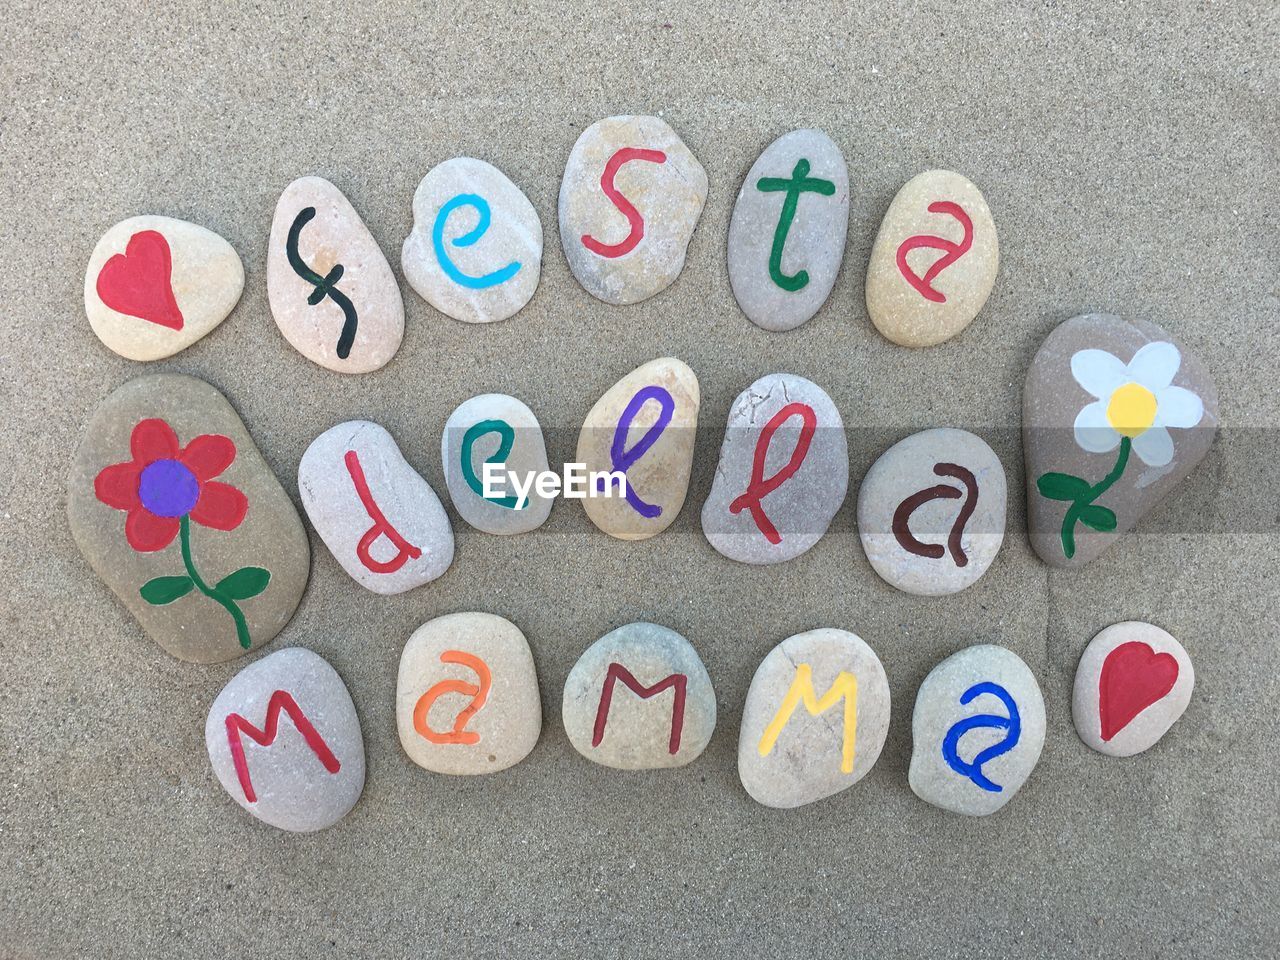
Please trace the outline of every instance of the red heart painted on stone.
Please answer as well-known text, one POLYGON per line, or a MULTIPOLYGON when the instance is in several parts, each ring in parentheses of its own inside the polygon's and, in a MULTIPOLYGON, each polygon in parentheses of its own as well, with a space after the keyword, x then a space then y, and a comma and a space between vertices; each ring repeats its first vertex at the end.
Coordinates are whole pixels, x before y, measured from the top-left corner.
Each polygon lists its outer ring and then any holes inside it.
POLYGON ((1164 697, 1173 689, 1179 674, 1177 658, 1168 653, 1156 653, 1150 645, 1139 641, 1131 641, 1119 645, 1110 652, 1103 663, 1099 681, 1101 734, 1103 741, 1109 741, 1133 720, 1141 712, 1164 697))
POLYGON ((184 320, 173 293, 171 283, 172 263, 170 249, 165 237, 157 231, 147 230, 133 235, 128 242, 125 253, 113 256, 103 265, 96 282, 97 294, 104 304, 113 310, 176 330, 182 330, 184 320))

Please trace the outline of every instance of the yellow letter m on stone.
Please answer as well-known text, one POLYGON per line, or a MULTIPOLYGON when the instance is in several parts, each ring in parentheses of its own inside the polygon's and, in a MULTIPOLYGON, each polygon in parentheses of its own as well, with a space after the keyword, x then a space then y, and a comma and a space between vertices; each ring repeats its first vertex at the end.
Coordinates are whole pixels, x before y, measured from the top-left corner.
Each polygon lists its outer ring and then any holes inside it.
POLYGON ((825 694, 819 699, 815 697, 812 681, 812 672, 809 663, 797 664, 795 678, 775 716, 764 732, 758 747, 759 756, 765 757, 772 751, 780 734, 801 701, 811 716, 819 716, 844 698, 844 720, 841 771, 850 775, 853 770, 856 735, 857 711, 857 680, 851 673, 841 671, 825 694))

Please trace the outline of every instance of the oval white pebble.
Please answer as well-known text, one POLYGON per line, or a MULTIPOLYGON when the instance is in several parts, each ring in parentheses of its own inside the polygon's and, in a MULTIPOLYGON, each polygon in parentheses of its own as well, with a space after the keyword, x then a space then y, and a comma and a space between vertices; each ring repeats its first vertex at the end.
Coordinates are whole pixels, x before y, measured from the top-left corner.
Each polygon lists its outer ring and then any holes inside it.
POLYGON ((414 226, 402 246, 402 267, 406 278, 416 292, 438 310, 455 319, 471 323, 499 322, 516 314, 530 301, 539 283, 544 233, 537 212, 522 191, 496 167, 477 158, 455 157, 436 166, 421 180, 413 199, 414 226))
POLYGON ((284 648, 244 668, 223 689, 211 706, 205 728, 206 747, 217 779, 236 802, 255 817, 282 830, 306 832, 327 828, 346 815, 362 794, 365 777, 365 755, 359 719, 348 690, 337 672, 321 656, 302 648, 284 648))
POLYGON ((909 776, 910 788, 922 799, 945 810, 972 816, 988 815, 1004 807, 1024 784, 1040 759, 1046 727, 1043 697, 1033 672, 1015 653, 997 645, 973 645, 945 659, 930 672, 918 691, 912 721, 913 747, 909 776))
POLYGON ((337 561, 354 580, 377 594, 397 594, 434 580, 448 570, 454 556, 454 540, 448 517, 432 487, 405 459, 391 434, 379 425, 366 421, 351 421, 334 426, 315 439, 303 455, 298 468, 299 491, 307 516, 337 561))

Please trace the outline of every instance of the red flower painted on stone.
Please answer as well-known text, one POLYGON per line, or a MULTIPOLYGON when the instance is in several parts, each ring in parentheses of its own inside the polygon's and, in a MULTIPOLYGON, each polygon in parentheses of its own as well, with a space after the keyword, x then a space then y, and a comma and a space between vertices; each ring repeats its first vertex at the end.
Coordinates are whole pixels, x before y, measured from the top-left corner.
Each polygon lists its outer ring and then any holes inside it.
POLYGON ((135 425, 130 441, 132 460, 107 466, 95 478, 95 495, 105 505, 128 512, 124 531, 129 544, 140 553, 165 549, 179 533, 181 518, 186 517, 203 526, 224 531, 234 530, 245 517, 249 501, 239 489, 213 479, 227 469, 235 459, 236 447, 228 437, 210 434, 198 436, 182 449, 172 428, 162 419, 146 419, 135 425))
POLYGON ((231 465, 238 453, 231 438, 212 434, 199 435, 183 448, 170 424, 159 418, 140 420, 130 435, 131 460, 105 467, 94 480, 95 497, 111 508, 126 511, 125 536, 132 549, 145 554, 162 550, 179 538, 184 575, 154 577, 141 586, 140 595, 147 603, 157 606, 173 603, 195 590, 222 606, 233 619, 239 644, 246 650, 251 646, 250 629, 237 602, 253 598, 267 589, 272 575, 265 568, 245 566, 211 585, 196 568, 191 545, 191 522, 220 531, 233 531, 245 518, 249 500, 239 489, 215 479, 231 465))

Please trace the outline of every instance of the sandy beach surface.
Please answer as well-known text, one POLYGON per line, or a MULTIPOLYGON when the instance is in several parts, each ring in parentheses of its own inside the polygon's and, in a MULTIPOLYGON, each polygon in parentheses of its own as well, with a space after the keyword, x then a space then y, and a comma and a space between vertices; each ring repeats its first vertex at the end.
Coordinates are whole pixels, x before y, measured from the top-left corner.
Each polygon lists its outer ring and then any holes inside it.
POLYGON ((1275 482, 1280 418, 1280 178, 1277 174, 1280 10, 1274 3, 897 3, 410 4, 15 4, 0 37, 0 274, 6 333, 0 344, 0 575, 4 580, 0 642, 0 957, 365 957, 1273 957, 1280 937, 1280 671, 1280 511, 1275 482), (191 372, 226 393, 296 503, 298 462, 311 439, 342 419, 375 419, 441 494, 440 430, 453 407, 478 392, 511 392, 539 413, 556 463, 571 457, 584 414, 623 373, 664 354, 696 370, 703 396, 693 487, 677 524, 649 542, 615 542, 587 524, 579 504, 559 502, 542 530, 516 539, 485 536, 454 519, 458 559, 440 581, 391 599, 366 592, 345 575, 313 531, 311 584, 291 624, 264 652, 300 644, 323 655, 347 681, 362 719, 369 774, 362 800, 336 828, 290 836, 249 818, 215 782, 202 738, 208 706, 246 659, 211 667, 177 662, 148 638, 75 549, 66 520, 66 475, 85 420, 108 392, 144 372, 191 372), (1034 351, 1056 323, 1091 309, 1158 322, 1201 356, 1217 380, 1224 431, 1200 470, 1132 534, 1080 572, 1051 572, 1028 546, 1019 417, 1023 379, 1034 351), (711 193, 678 282, 646 303, 620 308, 592 300, 567 270, 555 210, 566 157, 580 132, 602 116, 660 113, 707 168, 711 193), (756 665, 780 639, 821 625, 854 630, 882 656, 894 698, 888 743, 874 771, 846 793, 790 813, 757 806, 736 775, 738 719, 756 665), (698 526, 732 397, 758 377, 781 369, 812 379, 832 395, 850 431, 851 491, 829 535, 799 560, 751 569, 713 552, 698 526), (1011 481, 1008 537, 990 572, 973 588, 943 600, 909 597, 880 581, 863 555, 852 520, 858 482, 882 450, 915 430, 944 424, 979 431, 1001 455, 1011 481), (286 183, 307 173, 334 181, 362 214, 402 281, 407 326, 401 351, 381 372, 346 379, 308 362, 281 337, 266 305, 266 245, 275 202, 286 183), (546 726, 528 760, 493 777, 445 778, 414 767, 395 738, 394 683, 402 644, 428 618, 469 609, 511 618, 531 638, 546 726), (845 265, 827 306, 799 330, 770 334, 746 320, 730 293, 725 247, 732 204, 746 171, 773 138, 802 125, 825 129, 846 154, 852 195, 845 265), (1049 729, 1040 765, 1012 804, 991 818, 967 819, 925 805, 907 787, 915 690, 937 661, 979 641, 1007 645, 1033 668, 1044 691, 1049 729), (558 718, 563 681, 579 653, 603 633, 635 619, 667 624, 696 645, 717 688, 720 723, 704 756, 683 770, 629 774, 593 765, 572 750, 558 718), (1000 233, 1000 275, 982 316, 959 338, 927 351, 895 347, 871 327, 862 291, 878 222, 901 183, 933 166, 962 171, 983 190, 1000 233), (535 204, 547 236, 541 284, 527 308, 507 322, 475 327, 438 314, 403 283, 399 257, 418 180, 450 156, 475 156, 498 165, 535 204), (84 269, 96 241, 116 221, 144 212, 187 218, 227 237, 246 264, 245 295, 220 328, 175 358, 142 365, 111 354, 94 336, 83 312, 84 269), (1178 636, 1194 659, 1197 685, 1188 713, 1155 749, 1127 761, 1099 756, 1076 737, 1069 712, 1075 664, 1090 638, 1109 623, 1148 619, 1178 636))

